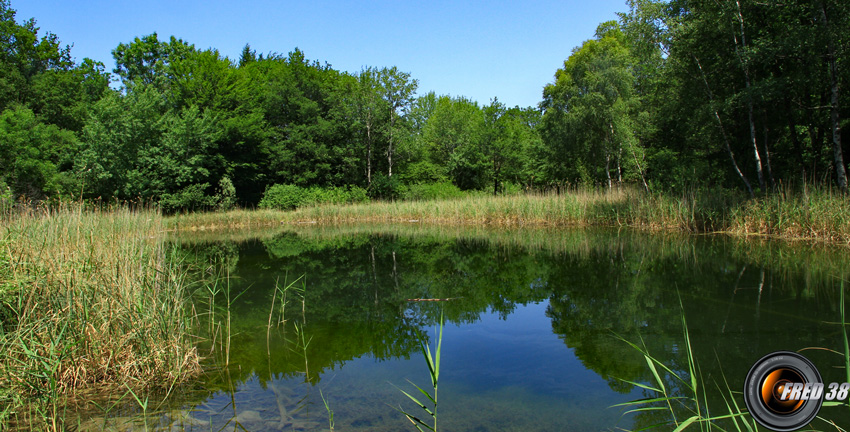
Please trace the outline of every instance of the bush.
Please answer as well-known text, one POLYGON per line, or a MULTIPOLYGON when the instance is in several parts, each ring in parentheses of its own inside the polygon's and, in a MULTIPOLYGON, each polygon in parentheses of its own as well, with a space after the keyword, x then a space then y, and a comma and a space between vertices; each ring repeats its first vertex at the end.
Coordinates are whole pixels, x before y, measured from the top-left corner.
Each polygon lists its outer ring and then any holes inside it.
POLYGON ((205 190, 210 187, 208 183, 190 185, 174 193, 169 193, 163 194, 160 200, 160 205, 163 211, 167 213, 171 213, 183 210, 188 210, 192 211, 197 210, 206 209, 216 204, 216 197, 206 195, 205 190))
POLYGON ((341 187, 325 188, 313 187, 307 190, 307 198, 303 204, 304 205, 337 204, 345 204, 363 202, 367 202, 369 198, 366 190, 356 186, 349 186, 347 187, 341 187))
POLYGON ((291 210, 300 206, 305 202, 306 194, 305 189, 295 185, 280 185, 276 184, 268 188, 265 192, 263 197, 257 207, 264 209, 270 209, 291 210))
POLYGON ((514 195, 519 194, 523 192, 523 188, 521 184, 509 182, 505 182, 501 184, 500 193, 504 195, 514 195))
POLYGON ((236 203, 236 191, 231 179, 227 176, 223 176, 219 183, 219 188, 216 197, 217 205, 217 209, 224 211, 233 209, 236 203))
POLYGON ((10 187, 0 178, 0 217, 7 211, 11 209, 14 203, 14 198, 10 187))
POLYGON ((424 200, 445 199, 458 198, 464 196, 464 192, 460 190, 457 186, 449 182, 440 182, 428 184, 418 184, 408 185, 402 192, 401 197, 405 200, 424 200))
POLYGON ((366 190, 357 186, 324 188, 317 187, 305 188, 293 185, 274 185, 267 189, 258 206, 262 208, 286 210, 292 210, 301 207, 325 204, 347 204, 368 201, 369 197, 366 190))
POLYGON ((390 177, 380 173, 373 178, 369 193, 370 197, 378 199, 390 200, 398 198, 402 187, 397 177, 390 177))

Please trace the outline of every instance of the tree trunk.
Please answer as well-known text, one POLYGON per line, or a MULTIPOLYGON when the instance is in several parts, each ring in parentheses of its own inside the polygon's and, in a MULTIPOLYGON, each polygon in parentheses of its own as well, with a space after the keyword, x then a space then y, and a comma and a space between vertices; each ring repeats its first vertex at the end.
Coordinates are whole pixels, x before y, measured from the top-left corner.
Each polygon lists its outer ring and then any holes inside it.
POLYGON ((823 1, 819 2, 826 36, 827 37, 828 59, 830 73, 831 103, 831 118, 833 153, 837 185, 841 191, 847 192, 847 178, 841 142, 841 131, 839 107, 839 93, 840 89, 839 80, 839 74, 834 43, 830 32, 830 28, 823 1))
POLYGON ((620 160, 621 158, 622 151, 622 147, 619 147, 617 156, 616 160, 617 168, 617 175, 618 187, 622 182, 622 169, 620 160))
POLYGON ((393 132, 395 119, 394 117, 395 107, 391 106, 390 119, 389 138, 389 142, 387 150, 388 164, 388 177, 392 177, 392 173, 393 159, 392 161, 393 153, 393 132))
MULTIPOLYGON (((735 43, 735 50, 738 56, 745 78, 745 85, 747 94, 748 116, 750 132, 759 183, 761 190, 764 191, 766 186, 761 158, 757 144, 756 131, 753 115, 753 104, 749 72, 747 63, 741 54, 738 49, 737 37, 733 36, 735 43)), ((741 44, 742 48, 746 50, 746 42, 743 17, 741 11, 739 1, 736 0, 737 12, 737 18, 740 24, 741 44)))
POLYGON ((493 162, 494 192, 494 196, 496 196, 498 191, 499 181, 499 170, 496 158, 494 156, 493 162))
POLYGON ((608 189, 611 190, 612 188, 612 180, 610 170, 610 155, 607 151, 606 154, 606 158, 605 173, 606 171, 608 189))
POLYGON ((736 161, 721 119, 715 105, 713 94, 704 72, 697 57, 693 56, 700 72, 707 90, 710 104, 722 135, 726 150, 732 164, 733 168, 745 185, 750 197, 753 198, 754 194, 750 183, 740 169, 736 161))
POLYGON ((372 152, 373 144, 371 134, 371 119, 369 119, 366 126, 367 130, 367 188, 370 189, 372 181, 372 152))
POLYGON ((771 189, 774 190, 776 189, 776 182, 772 172, 771 160, 771 156, 769 148, 769 130, 766 120, 763 125, 764 139, 763 138, 764 146, 766 163, 768 178, 770 182, 771 189))
POLYGON ((785 106, 786 118, 788 125, 790 137, 800 171, 800 175, 802 183, 804 198, 807 196, 807 183, 806 168, 803 156, 804 151, 797 132, 795 123, 792 116, 791 105, 790 101, 786 96, 785 101, 785 106))

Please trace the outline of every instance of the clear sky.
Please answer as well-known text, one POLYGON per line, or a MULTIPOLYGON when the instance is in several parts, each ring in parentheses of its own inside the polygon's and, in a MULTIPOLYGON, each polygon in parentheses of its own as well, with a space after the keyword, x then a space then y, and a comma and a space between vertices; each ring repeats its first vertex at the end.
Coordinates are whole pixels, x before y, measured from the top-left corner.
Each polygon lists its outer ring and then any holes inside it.
POLYGON ((87 57, 103 62, 110 71, 115 67, 111 52, 117 45, 154 32, 166 40, 173 35, 195 45, 198 49, 215 48, 232 59, 237 59, 245 44, 262 53, 275 52, 285 54, 297 47, 304 51, 308 59, 330 63, 335 69, 356 72, 367 66, 396 66, 419 80, 418 95, 434 90, 437 94, 462 95, 484 104, 494 97, 509 106, 535 106, 541 99, 543 85, 553 81, 554 74, 575 46, 592 37, 598 23, 616 18, 615 12, 626 11, 625 0, 499 1, 365 1, 295 1, 249 0, 241 2, 217 0, 80 0, 10 0, 19 21, 33 17, 42 31, 54 32, 64 44, 73 44, 72 54, 78 62, 87 57))

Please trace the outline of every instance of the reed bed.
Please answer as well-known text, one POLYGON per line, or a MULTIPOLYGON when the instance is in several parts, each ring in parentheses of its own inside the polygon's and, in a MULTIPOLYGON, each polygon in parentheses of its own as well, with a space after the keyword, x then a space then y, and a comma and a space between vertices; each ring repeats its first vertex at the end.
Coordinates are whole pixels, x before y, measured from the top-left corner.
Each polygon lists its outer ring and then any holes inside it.
POLYGON ((61 204, 51 207, 3 214, 0 218, 0 352, 4 353, 0 367, 0 387, 9 391, 0 395, 0 423, 44 421, 38 428, 61 429, 58 399, 81 389, 102 386, 122 386, 134 389, 172 386, 199 372, 199 358, 189 338, 191 322, 185 308, 186 272, 171 257, 160 237, 164 227, 162 218, 156 211, 119 209, 93 210, 74 204, 61 204), (35 418, 20 418, 23 411, 35 418))
POLYGON ((326 205, 302 208, 292 211, 258 210, 237 210, 220 213, 195 213, 172 216, 166 220, 171 229, 183 231, 290 224, 369 222, 394 223, 415 223, 450 225, 539 226, 628 226, 650 230, 673 230, 689 232, 723 232, 740 236, 759 235, 814 240, 850 245, 850 201, 846 195, 827 189, 810 188, 807 194, 782 191, 749 200, 742 194, 725 190, 699 190, 676 195, 665 193, 647 193, 637 189, 625 187, 610 189, 575 189, 564 193, 520 194, 496 197, 477 195, 442 200, 377 202, 343 205, 326 205))

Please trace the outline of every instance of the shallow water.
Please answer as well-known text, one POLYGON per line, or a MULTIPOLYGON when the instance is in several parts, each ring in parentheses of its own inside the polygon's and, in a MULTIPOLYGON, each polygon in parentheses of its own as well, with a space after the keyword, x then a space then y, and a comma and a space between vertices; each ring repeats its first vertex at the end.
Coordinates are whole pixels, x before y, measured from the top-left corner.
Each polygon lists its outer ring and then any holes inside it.
MULTIPOLYGON (((734 240, 726 237, 665 235, 618 231, 454 229, 388 226, 384 227, 320 227, 283 230, 256 238, 178 239, 185 260, 209 272, 222 269, 228 276, 210 306, 201 290, 195 296, 209 372, 193 389, 185 388, 158 409, 128 409, 105 416, 90 412, 78 422, 82 429, 243 430, 329 430, 329 409, 333 411, 334 430, 414 430, 399 409, 418 415, 424 414, 399 389, 424 399, 409 381, 431 392, 428 370, 418 342, 422 334, 435 349, 439 316, 444 315, 438 418, 441 431, 608 430, 638 428, 669 420, 670 411, 650 411, 628 414, 616 404, 656 395, 624 381, 655 383, 644 357, 620 338, 645 346, 653 356, 687 379, 687 353, 681 317, 686 319, 694 353, 709 394, 709 408, 722 415, 726 405, 716 387, 741 391, 746 373, 755 361, 771 351, 824 347, 843 351, 838 302, 840 279, 846 279, 850 262, 846 250, 814 245, 734 240), (301 277, 285 294, 285 307, 281 314, 282 287, 301 277), (410 301, 425 298, 452 299, 438 302, 410 301)), ((826 380, 844 381, 843 357, 823 351, 803 351, 818 367, 826 380)), ((820 416, 847 423, 846 409, 824 407, 820 416)), ((680 382, 667 378, 666 385, 674 395, 685 392, 680 382)), ((680 420, 689 416, 687 404, 673 407, 680 420)))

